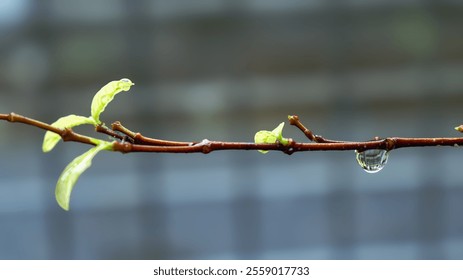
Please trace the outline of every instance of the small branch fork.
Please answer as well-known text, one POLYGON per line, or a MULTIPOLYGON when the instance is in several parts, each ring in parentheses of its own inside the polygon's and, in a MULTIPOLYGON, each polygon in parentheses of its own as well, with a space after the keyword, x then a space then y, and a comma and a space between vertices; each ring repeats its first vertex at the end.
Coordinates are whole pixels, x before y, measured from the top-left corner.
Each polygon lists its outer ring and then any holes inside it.
MULTIPOLYGON (((115 141, 112 149, 123 153, 140 152, 167 153, 202 153, 206 154, 218 150, 274 150, 281 151, 287 154, 291 154, 295 152, 312 151, 330 151, 353 150, 361 151, 371 149, 383 149, 389 151, 395 149, 409 147, 444 146, 453 146, 457 147, 463 144, 463 137, 443 138, 408 138, 394 137, 382 138, 376 137, 372 140, 358 142, 330 140, 314 134, 300 122, 298 116, 293 115, 288 117, 290 124, 298 128, 311 142, 307 143, 302 143, 289 139, 289 145, 283 145, 279 143, 271 144, 259 144, 247 142, 234 142, 212 141, 205 139, 199 142, 184 142, 164 140, 146 137, 140 133, 132 131, 125 127, 118 121, 113 123, 110 129, 103 125, 96 126, 96 131, 110 136, 119 141, 115 141)), ((0 120, 11 122, 18 122, 37 127, 44 130, 51 131, 60 135, 64 141, 78 142, 91 145, 95 145, 90 137, 85 136, 75 132, 71 129, 59 129, 43 122, 13 113, 9 114, 0 114, 0 120)))

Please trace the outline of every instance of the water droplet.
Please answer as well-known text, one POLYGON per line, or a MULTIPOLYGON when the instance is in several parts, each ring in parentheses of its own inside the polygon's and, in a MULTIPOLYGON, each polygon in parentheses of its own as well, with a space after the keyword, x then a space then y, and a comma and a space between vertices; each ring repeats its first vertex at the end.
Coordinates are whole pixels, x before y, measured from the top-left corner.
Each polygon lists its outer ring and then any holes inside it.
POLYGON ((356 152, 356 157, 357 161, 362 168, 367 172, 370 173, 374 173, 378 172, 384 167, 387 162, 388 158, 388 152, 387 150, 377 149, 369 149, 371 150, 367 150, 360 152, 356 152))

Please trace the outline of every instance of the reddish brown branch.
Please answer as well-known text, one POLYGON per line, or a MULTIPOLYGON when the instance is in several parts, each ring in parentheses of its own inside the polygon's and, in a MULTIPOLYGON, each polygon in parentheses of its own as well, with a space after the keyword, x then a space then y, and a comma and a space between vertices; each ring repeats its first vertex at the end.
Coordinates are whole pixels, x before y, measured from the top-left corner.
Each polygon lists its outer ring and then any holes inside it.
MULTIPOLYGON (((101 126, 96 127, 97 131, 111 136, 122 141, 113 143, 113 149, 122 153, 139 152, 170 153, 209 153, 213 151, 224 150, 274 150, 283 152, 289 154, 296 152, 311 151, 320 151, 361 150, 378 149, 391 150, 400 148, 411 147, 444 146, 453 146, 457 147, 463 144, 463 137, 445 138, 409 138, 393 137, 381 139, 376 138, 370 141, 363 141, 357 142, 329 140, 314 134, 302 124, 297 116, 289 116, 290 123, 302 131, 313 143, 300 143, 290 140, 288 145, 283 145, 279 143, 271 144, 258 144, 246 142, 234 142, 210 141, 206 139, 200 142, 182 142, 163 140, 145 137, 139 133, 135 133, 121 125, 119 121, 112 124, 112 129, 101 126), (117 132, 125 134, 121 135, 117 132)), ((59 129, 48 124, 13 113, 9 114, 0 114, 0 120, 12 122, 19 122, 57 133, 66 141, 80 142, 86 144, 95 145, 89 137, 76 133, 70 129, 59 129)))
POLYGON ((442 146, 458 146, 463 145, 463 138, 401 138, 395 137, 372 141, 360 142, 347 142, 325 143, 293 143, 288 146, 284 146, 280 144, 259 144, 244 142, 232 142, 210 141, 205 141, 189 146, 154 146, 125 143, 114 143, 113 149, 122 153, 137 152, 172 153, 209 153, 213 151, 224 150, 270 150, 281 151, 288 154, 296 152, 313 151, 324 151, 361 150, 378 149, 391 150, 400 148, 411 147, 442 146))
POLYGON ((60 135, 64 133, 64 130, 59 129, 52 126, 43 122, 42 122, 29 118, 17 114, 13 112, 9 113, 11 114, 0 114, 0 118, 1 120, 5 120, 9 122, 17 122, 26 124, 40 128, 44 130, 51 131, 56 133, 60 135))
POLYGON ((247 142, 232 142, 210 141, 206 139, 198 143, 187 146, 171 146, 145 145, 126 143, 120 143, 118 142, 113 145, 114 150, 119 151, 123 153, 136 152, 172 153, 208 153, 219 150, 278 150, 290 154, 293 152, 290 146, 284 146, 280 144, 258 144, 247 142))
POLYGON ((95 127, 95 131, 97 131, 97 132, 109 135, 109 136, 122 141, 128 140, 126 139, 130 137, 128 136, 124 136, 119 134, 103 125, 98 125, 95 127))
POLYGON ((344 143, 347 141, 339 141, 326 139, 319 135, 316 135, 312 133, 312 131, 305 127, 300 121, 298 116, 296 115, 289 115, 288 118, 291 125, 295 126, 304 133, 305 136, 310 140, 317 143, 344 143))
POLYGON ((44 130, 49 131, 56 133, 62 137, 63 141, 67 141, 78 142, 86 144, 95 145, 90 137, 85 136, 77 133, 70 129, 60 129, 52 126, 46 123, 33 119, 17 114, 13 112, 9 114, 0 114, 0 120, 5 120, 9 122, 16 122, 25 124, 37 127, 44 130))
POLYGON ((112 130, 120 132, 134 139, 134 143, 137 144, 147 145, 160 146, 187 146, 195 144, 197 142, 182 142, 158 139, 146 137, 139 133, 133 132, 125 127, 118 121, 117 121, 112 124, 112 130))

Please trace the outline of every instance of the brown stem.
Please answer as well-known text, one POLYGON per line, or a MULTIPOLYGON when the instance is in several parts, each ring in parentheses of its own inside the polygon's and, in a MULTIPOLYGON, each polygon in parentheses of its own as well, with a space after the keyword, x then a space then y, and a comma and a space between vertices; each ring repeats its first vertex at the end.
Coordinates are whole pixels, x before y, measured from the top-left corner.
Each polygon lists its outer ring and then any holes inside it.
POLYGON ((319 135, 316 135, 312 133, 312 131, 305 127, 300 121, 298 116, 296 115, 289 115, 288 118, 291 125, 295 126, 304 133, 305 136, 310 140, 317 143, 344 143, 347 141, 339 141, 326 139, 319 135))
POLYGON ((5 120, 9 122, 15 122, 22 123, 40 128, 41 129, 49 131, 56 133, 62 137, 63 141, 69 141, 78 142, 86 144, 95 145, 91 138, 74 132, 72 129, 60 129, 52 126, 46 123, 33 119, 17 114, 13 112, 9 114, 0 114, 0 120, 5 120))
POLYGON ((291 154, 295 152, 314 151, 329 151, 356 150, 360 151, 372 149, 376 149, 391 150, 400 148, 411 147, 442 146, 453 146, 457 147, 463 144, 463 138, 401 138, 395 137, 371 141, 361 142, 347 142, 325 143, 301 143, 293 142, 286 146, 279 144, 258 144, 247 142, 226 142, 202 140, 204 141, 188 146, 155 146, 125 143, 114 143, 113 150, 123 152, 121 153, 138 152, 169 153, 209 153, 213 151, 224 150, 272 150, 281 151, 287 154, 291 154))
POLYGON ((118 121, 117 121, 112 124, 112 128, 114 131, 118 131, 126 135, 127 135, 133 139, 135 144, 149 145, 158 146, 186 146, 193 145, 198 142, 184 142, 165 140, 145 137, 141 133, 137 133, 130 130, 125 127, 118 121))
POLYGON ((171 146, 145 145, 125 143, 121 143, 117 142, 113 144, 113 148, 115 151, 119 151, 123 153, 136 152, 172 153, 202 153, 206 154, 218 150, 279 150, 289 154, 293 153, 292 146, 284 146, 280 144, 258 144, 247 142, 232 142, 210 141, 206 139, 201 142, 186 146, 171 146))
POLYGON ((26 124, 40 128, 44 130, 51 131, 56 133, 60 135, 64 133, 64 130, 57 128, 54 127, 46 123, 42 122, 29 118, 17 114, 13 112, 9 113, 11 114, 0 114, 0 118, 1 120, 5 120, 9 122, 17 122, 26 124))
POLYGON ((95 128, 96 131, 110 136, 111 137, 118 139, 125 142, 126 141, 133 143, 135 143, 134 139, 127 135, 121 135, 114 131, 115 130, 110 129, 103 125, 97 125, 95 128))

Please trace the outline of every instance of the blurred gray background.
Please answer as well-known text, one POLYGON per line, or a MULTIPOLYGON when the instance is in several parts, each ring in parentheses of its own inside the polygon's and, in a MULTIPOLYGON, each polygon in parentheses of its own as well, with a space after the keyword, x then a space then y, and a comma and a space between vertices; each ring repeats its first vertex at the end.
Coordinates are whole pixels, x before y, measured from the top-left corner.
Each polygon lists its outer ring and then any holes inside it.
MULTIPOLYGON (((453 128, 463 122, 463 1, 399 1, 209 0, 156 0, 152 1, 106 0, 1 0, 0 5, 0 113, 17 112, 49 123, 66 114, 89 115, 91 100, 95 92, 109 81, 127 77, 137 83, 129 92, 118 95, 101 117, 108 124, 116 120, 148 136, 183 141, 213 140, 252 141, 255 131, 274 128, 290 114, 296 114, 316 133, 332 139, 367 140, 375 136, 402 136, 407 137, 460 136, 453 128)), ((378 174, 367 174, 356 164, 354 152, 306 152, 289 156, 275 152, 264 155, 254 151, 225 151, 208 154, 137 154, 101 153, 94 159, 92 168, 82 175, 73 192, 70 212, 61 211, 53 198, 56 179, 67 164, 89 147, 76 143, 60 143, 49 155, 41 152, 42 130, 22 125, 1 122, 0 130, 0 259, 463 259, 463 153, 460 148, 413 148, 393 151, 385 168, 378 174)), ((299 141, 307 141, 299 131, 287 124, 283 134, 299 141)))

